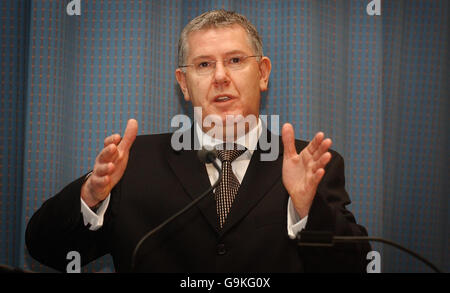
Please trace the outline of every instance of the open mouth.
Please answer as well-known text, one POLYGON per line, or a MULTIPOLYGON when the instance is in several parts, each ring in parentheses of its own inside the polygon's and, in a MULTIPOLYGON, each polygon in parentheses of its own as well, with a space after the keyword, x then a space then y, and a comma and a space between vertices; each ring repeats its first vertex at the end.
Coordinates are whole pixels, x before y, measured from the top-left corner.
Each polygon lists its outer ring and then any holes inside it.
POLYGON ((215 98, 214 101, 215 102, 222 103, 232 100, 233 98, 229 96, 219 96, 215 98))

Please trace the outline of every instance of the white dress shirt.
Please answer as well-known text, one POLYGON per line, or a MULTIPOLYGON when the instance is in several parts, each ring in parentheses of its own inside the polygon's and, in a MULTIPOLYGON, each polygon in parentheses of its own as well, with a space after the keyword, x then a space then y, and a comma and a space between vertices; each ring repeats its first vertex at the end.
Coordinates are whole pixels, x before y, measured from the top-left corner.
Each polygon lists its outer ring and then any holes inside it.
MULTIPOLYGON (((251 159, 253 153, 257 146, 257 143, 261 133, 261 121, 259 118, 257 126, 252 129, 244 136, 239 137, 235 142, 236 143, 246 147, 246 151, 232 162, 232 171, 241 184, 251 159)), ((81 211, 83 216, 84 224, 86 225, 90 224, 89 229, 94 231, 102 227, 104 215, 109 203, 110 195, 107 197, 98 208, 96 213, 91 210, 81 198, 81 211)), ((300 232, 306 226, 308 215, 301 220, 295 209, 290 198, 288 201, 287 220, 287 228, 288 234, 291 239, 294 239, 299 231, 300 232)), ((200 147, 205 146, 213 147, 224 142, 219 139, 213 138, 203 132, 198 123, 194 123, 196 128, 196 133, 200 146, 200 147)), ((207 173, 211 183, 211 186, 218 178, 218 171, 214 168, 213 164, 206 164, 207 173)), ((221 167, 221 161, 216 159, 217 164, 221 167)))

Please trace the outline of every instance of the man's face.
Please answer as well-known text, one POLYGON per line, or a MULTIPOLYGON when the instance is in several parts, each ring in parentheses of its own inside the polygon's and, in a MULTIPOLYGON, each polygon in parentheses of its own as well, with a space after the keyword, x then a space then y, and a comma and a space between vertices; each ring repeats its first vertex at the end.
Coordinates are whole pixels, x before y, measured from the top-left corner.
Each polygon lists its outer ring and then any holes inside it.
POLYGON ((202 107, 202 118, 212 114, 219 115, 224 123, 227 115, 241 115, 245 117, 252 114, 259 118, 259 112, 261 92, 267 90, 271 64, 269 58, 265 57, 259 58, 247 58, 245 66, 238 70, 232 70, 225 66, 222 60, 235 56, 251 56, 255 55, 245 30, 239 24, 228 27, 207 29, 193 32, 188 35, 188 50, 185 64, 193 64, 202 61, 217 61, 215 68, 209 75, 199 75, 193 66, 187 67, 185 74, 180 69, 176 69, 176 76, 186 101, 191 101, 194 107, 202 107))

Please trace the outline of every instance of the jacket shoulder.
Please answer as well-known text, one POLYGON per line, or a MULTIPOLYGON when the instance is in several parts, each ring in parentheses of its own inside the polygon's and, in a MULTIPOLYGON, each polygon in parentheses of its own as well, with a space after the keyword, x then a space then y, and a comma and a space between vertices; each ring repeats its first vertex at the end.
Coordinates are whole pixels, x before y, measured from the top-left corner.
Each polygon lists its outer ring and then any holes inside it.
POLYGON ((132 146, 132 151, 138 151, 144 149, 152 148, 156 148, 162 146, 167 147, 167 143, 170 143, 170 141, 172 133, 162 133, 158 134, 138 135, 132 146))

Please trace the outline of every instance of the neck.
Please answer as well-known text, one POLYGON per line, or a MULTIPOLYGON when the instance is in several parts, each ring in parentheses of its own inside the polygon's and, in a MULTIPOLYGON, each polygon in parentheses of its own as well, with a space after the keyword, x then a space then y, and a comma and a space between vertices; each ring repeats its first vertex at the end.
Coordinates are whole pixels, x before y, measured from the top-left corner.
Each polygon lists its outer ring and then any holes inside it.
POLYGON ((233 142, 242 137, 248 134, 253 129, 258 126, 258 118, 251 121, 246 119, 242 119, 239 121, 234 121, 230 122, 228 121, 222 124, 218 124, 212 123, 212 126, 204 126, 208 124, 203 121, 203 125, 201 127, 203 133, 215 139, 219 139, 225 142, 233 142))

